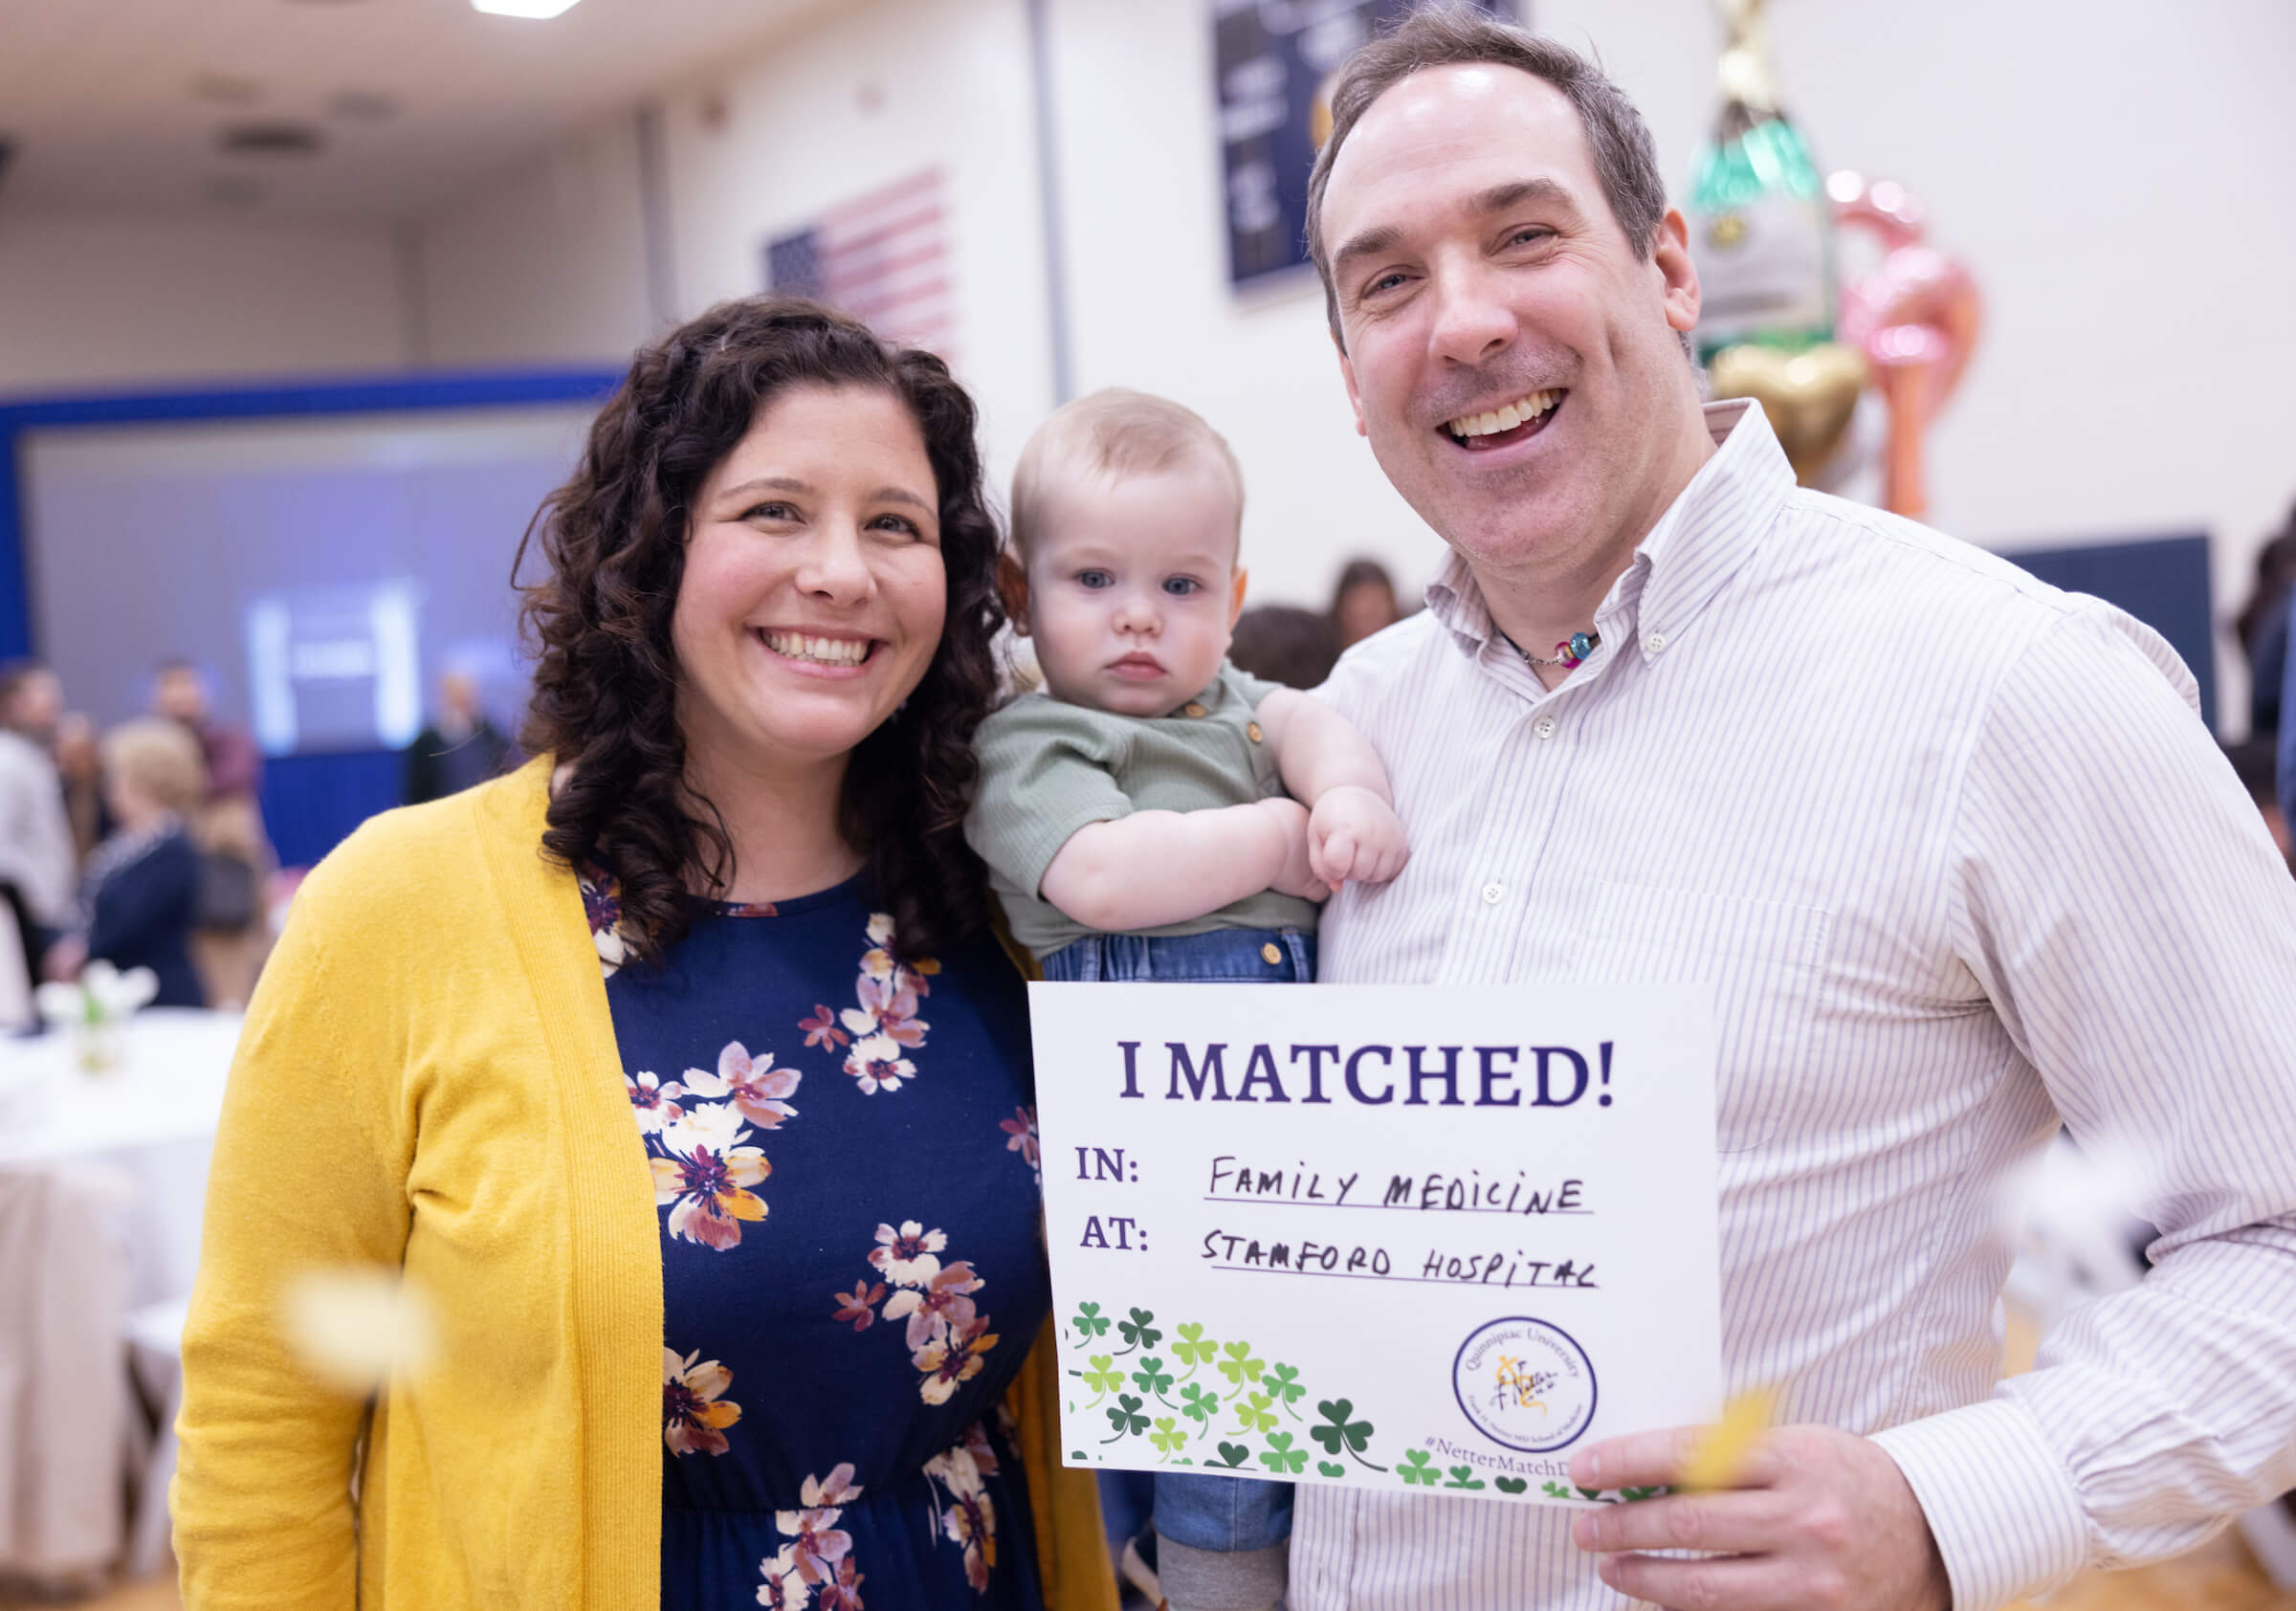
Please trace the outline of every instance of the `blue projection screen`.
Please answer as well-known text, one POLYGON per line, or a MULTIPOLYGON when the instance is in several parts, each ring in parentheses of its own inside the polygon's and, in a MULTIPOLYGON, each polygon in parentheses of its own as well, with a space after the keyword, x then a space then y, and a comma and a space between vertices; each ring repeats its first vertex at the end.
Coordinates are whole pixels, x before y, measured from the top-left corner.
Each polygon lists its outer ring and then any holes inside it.
POLYGON ((441 673, 459 669, 478 678, 488 711, 508 727, 524 703, 510 570, 519 540, 542 497, 570 473, 596 405, 545 405, 31 429, 19 437, 20 494, 34 642, 63 678, 71 703, 107 725, 144 709, 153 666, 166 657, 190 658, 209 672, 219 716, 249 726, 272 756, 395 749, 414 737, 441 673))

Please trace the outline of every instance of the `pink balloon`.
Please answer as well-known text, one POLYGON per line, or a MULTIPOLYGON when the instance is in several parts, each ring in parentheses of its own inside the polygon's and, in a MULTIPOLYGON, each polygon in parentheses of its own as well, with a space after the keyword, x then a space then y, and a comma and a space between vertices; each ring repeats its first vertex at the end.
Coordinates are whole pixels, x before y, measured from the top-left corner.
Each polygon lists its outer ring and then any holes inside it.
POLYGON ((1881 240, 1886 255, 1872 272, 1843 284, 1837 332, 1842 341, 1862 350, 1872 366, 1875 386, 1891 410, 1890 433, 1885 460, 1884 503, 1894 512, 1916 516, 1927 508, 1921 459, 1921 438, 1961 378, 1981 330, 1982 305, 1974 278, 1959 261, 1923 243, 1927 213, 1917 199, 1893 181, 1868 181, 1844 171, 1827 181, 1838 227, 1866 229, 1881 240))

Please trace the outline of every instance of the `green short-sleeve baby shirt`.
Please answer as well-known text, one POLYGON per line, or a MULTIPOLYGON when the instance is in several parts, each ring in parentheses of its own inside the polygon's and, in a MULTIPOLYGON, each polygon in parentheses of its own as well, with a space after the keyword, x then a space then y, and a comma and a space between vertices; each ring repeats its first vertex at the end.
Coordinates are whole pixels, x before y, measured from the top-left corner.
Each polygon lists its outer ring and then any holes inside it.
MULTIPOLYGON (((1026 694, 988 717, 978 733, 981 783, 966 827, 967 839, 985 862, 1016 939, 1040 959, 1093 932, 1039 897, 1044 873, 1066 841, 1083 827, 1150 809, 1184 811, 1242 805, 1284 793, 1276 766, 1253 718, 1259 702, 1277 687, 1225 665, 1200 695, 1160 717, 1132 717, 1068 703, 1040 693, 1026 694)), ((1157 936, 1193 935, 1225 928, 1314 930, 1318 908, 1304 899, 1263 891, 1202 917, 1139 932, 1157 936)))

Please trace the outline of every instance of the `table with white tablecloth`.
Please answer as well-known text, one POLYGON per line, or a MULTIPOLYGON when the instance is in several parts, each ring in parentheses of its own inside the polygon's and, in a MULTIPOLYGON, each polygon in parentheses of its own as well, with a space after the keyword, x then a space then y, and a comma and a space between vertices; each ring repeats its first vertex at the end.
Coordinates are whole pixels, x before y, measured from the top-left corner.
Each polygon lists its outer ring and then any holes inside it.
POLYGON ((116 1066, 96 1071, 81 1068, 77 1037, 64 1030, 0 1044, 0 1291, 9 1295, 0 1314, 0 1572, 62 1582, 98 1570, 118 1557, 126 1523, 120 1497, 139 1439, 122 1339, 130 1313, 188 1295, 196 1265, 208 1166, 240 1021, 237 1014, 149 1008, 119 1027, 116 1066))

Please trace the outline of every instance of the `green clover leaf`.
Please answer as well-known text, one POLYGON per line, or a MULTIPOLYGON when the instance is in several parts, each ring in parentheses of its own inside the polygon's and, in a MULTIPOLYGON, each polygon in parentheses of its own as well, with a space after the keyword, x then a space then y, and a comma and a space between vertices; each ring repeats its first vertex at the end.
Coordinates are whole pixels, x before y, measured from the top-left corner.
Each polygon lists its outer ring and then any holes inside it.
POLYGON ((1247 1432, 1256 1431, 1265 1433, 1272 1429, 1276 1423, 1269 1400, 1264 1395, 1253 1393, 1235 1406, 1243 1429, 1247 1432))
POLYGON ((1184 1431, 1177 1429, 1177 1420, 1172 1417, 1159 1417, 1154 1422, 1155 1430, 1150 1435, 1151 1444, 1163 1452, 1159 1464, 1181 1447, 1188 1436, 1184 1431))
MULTIPOLYGON (((1268 1378, 1263 1383, 1272 1398, 1285 1406, 1287 1414, 1291 1414, 1290 1406, 1304 1397, 1305 1387, 1298 1379, 1296 1368, 1286 1363, 1274 1363, 1269 1368, 1268 1378)), ((1295 1414, 1292 1419, 1299 1419, 1295 1414)))
POLYGON ((1346 1473, 1346 1468, 1343 1465, 1319 1459, 1316 1463, 1316 1468, 1322 1476, 1336 1479, 1343 1477, 1346 1473))
POLYGON ((1207 1465, 1215 1464, 1230 1469, 1242 1467, 1249 1455, 1248 1445, 1223 1442, 1217 1446, 1222 1459, 1217 1463, 1207 1461, 1207 1465))
POLYGON ((1473 1468, 1468 1465, 1458 1465, 1448 1468, 1451 1480, 1443 1484, 1446 1489, 1474 1490, 1486 1488, 1486 1482, 1473 1476, 1473 1468))
POLYGON ((1542 1492, 1548 1497, 1566 1500, 1571 1497, 1569 1490, 1559 1484, 1551 1480, 1542 1484, 1542 1492))
POLYGON ((1190 1367, 1181 1379, 1192 1375, 1197 1366, 1210 1362, 1218 1346, 1214 1340, 1203 1337, 1203 1326, 1198 1323, 1186 1323, 1179 1326, 1173 1352, 1180 1362, 1190 1367))
POLYGON ((1163 1334, 1151 1326, 1154 1316, 1151 1312, 1135 1307, 1130 1310, 1130 1319, 1117 1323, 1117 1331, 1128 1345, 1127 1352, 1134 1348, 1154 1348, 1163 1334))
POLYGON ((1577 1491, 1590 1501, 1597 1501, 1601 1499, 1603 1491, 1598 1489, 1590 1489, 1579 1486, 1577 1491))
POLYGON ((1442 1473, 1431 1464, 1430 1458, 1424 1449, 1413 1448, 1406 1453, 1396 1469, 1406 1485, 1436 1486, 1442 1473))
POLYGON ((1642 1488, 1624 1488, 1620 1490, 1621 1499, 1627 1502, 1634 1502, 1669 1493, 1671 1490, 1664 1485, 1642 1488))
POLYGON ((1511 1494, 1519 1494, 1524 1492, 1528 1486, 1527 1479, 1519 1477, 1499 1476, 1494 1479, 1496 1487, 1503 1492, 1511 1494))
POLYGON ((1208 1429, 1211 1418, 1217 1411, 1219 1401, 1216 1394, 1204 1391, 1201 1384, 1190 1383, 1182 1388, 1181 1409, 1182 1414, 1208 1429))
POLYGON ((1147 1430, 1149 1424, 1147 1416, 1138 1413, 1144 1401, 1129 1394, 1120 1394, 1116 1404, 1104 1412, 1115 1429, 1114 1436, 1102 1442, 1108 1443, 1129 1434, 1137 1434, 1147 1430))
POLYGON ((1144 1356, 1138 1362, 1138 1368, 1132 1374, 1132 1379, 1140 1389, 1143 1394, 1152 1394, 1161 1399, 1163 1392, 1173 1386, 1173 1378, 1163 1371, 1161 1358, 1144 1356))
POLYGON ((1113 1356, 1093 1355, 1087 1357, 1093 1369, 1077 1373, 1086 1387, 1095 1394, 1094 1403, 1100 1397, 1122 1386, 1124 1377, 1122 1371, 1115 1369, 1113 1356))
POLYGON ((1080 1340, 1088 1340, 1098 1335, 1106 1335, 1112 1322, 1106 1317, 1099 1314, 1099 1304, 1087 1302, 1079 1304, 1079 1313, 1071 1323, 1079 1331, 1080 1340))
POLYGON ((1308 1457, 1306 1449, 1292 1448, 1292 1434, 1285 1430, 1269 1436, 1269 1448, 1259 1455, 1260 1461, 1278 1476, 1303 1471, 1308 1457))
POLYGON ((1387 1468, 1361 1459, 1375 1427, 1367 1421, 1350 1421, 1354 1408, 1351 1400, 1320 1401, 1316 1406, 1327 1424, 1309 1427, 1310 1435, 1335 1458, 1340 1453, 1343 1442, 1349 1454, 1370 1469, 1382 1470, 1387 1468))
POLYGON ((1233 1342, 1223 1345, 1223 1351, 1229 1357, 1219 1361, 1218 1369, 1239 1392, 1247 1383, 1257 1382, 1265 1367, 1265 1361, 1253 1357, 1248 1342, 1233 1342))

